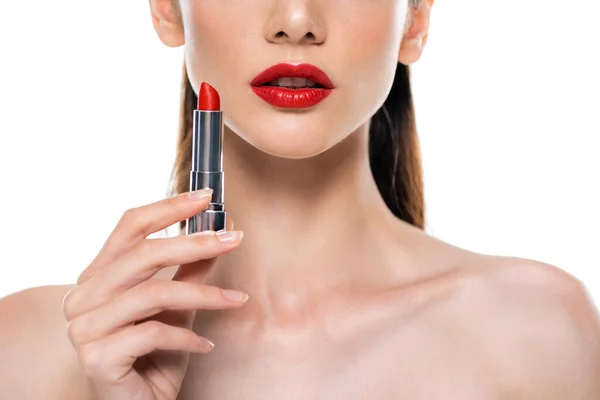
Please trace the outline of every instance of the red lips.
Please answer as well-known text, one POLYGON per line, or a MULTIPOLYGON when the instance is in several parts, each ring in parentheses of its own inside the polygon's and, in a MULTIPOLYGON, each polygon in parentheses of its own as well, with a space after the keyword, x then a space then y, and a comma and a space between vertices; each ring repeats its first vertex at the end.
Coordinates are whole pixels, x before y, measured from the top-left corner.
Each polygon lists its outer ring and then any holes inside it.
POLYGON ((277 64, 267 69, 254 78, 250 84, 253 91, 262 99, 273 106, 281 108, 306 108, 315 106, 332 93, 334 86, 330 79, 324 71, 313 65, 304 63, 297 65, 284 63, 277 64), (311 80, 317 83, 316 87, 295 88, 291 88, 267 85, 268 83, 277 79, 286 77, 291 78, 303 78, 311 80))

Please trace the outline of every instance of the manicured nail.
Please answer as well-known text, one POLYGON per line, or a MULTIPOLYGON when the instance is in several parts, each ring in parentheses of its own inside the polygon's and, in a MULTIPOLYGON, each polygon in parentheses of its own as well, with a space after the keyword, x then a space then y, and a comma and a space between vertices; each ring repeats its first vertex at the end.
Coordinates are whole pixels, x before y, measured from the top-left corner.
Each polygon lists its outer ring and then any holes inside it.
POLYGON ((211 351, 214 347, 216 345, 209 340, 203 337, 199 336, 197 336, 197 347, 199 351, 204 352, 211 351))
POLYGON ((223 289, 223 294, 227 299, 238 302, 243 302, 245 303, 248 299, 249 298, 248 294, 241 292, 233 290, 223 289))
POLYGON ((242 239, 243 235, 243 231, 218 231, 216 235, 219 241, 224 242, 234 242, 242 239))
POLYGON ((210 188, 203 188, 205 189, 195 190, 197 191, 188 192, 188 198, 193 201, 205 200, 208 197, 212 196, 213 190, 210 188))

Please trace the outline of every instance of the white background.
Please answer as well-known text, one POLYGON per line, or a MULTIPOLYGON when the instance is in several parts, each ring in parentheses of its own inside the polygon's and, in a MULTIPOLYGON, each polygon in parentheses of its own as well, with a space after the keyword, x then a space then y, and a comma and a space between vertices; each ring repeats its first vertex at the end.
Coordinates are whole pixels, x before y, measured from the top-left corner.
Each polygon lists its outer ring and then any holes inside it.
MULTIPOLYGON (((424 56, 413 68, 413 87, 424 160, 429 233, 446 241, 479 252, 531 258, 554 264, 583 280, 596 301, 600 300, 600 193, 599 120, 600 94, 598 53, 600 33, 596 3, 555 1, 501 2, 473 0, 437 0, 433 9, 429 40, 424 56)), ((0 297, 31 286, 72 283, 95 255, 125 209, 163 199, 174 159, 182 50, 165 48, 153 33, 147 1, 28 0, 3 3, 0 27, 0 223, 0 297)))

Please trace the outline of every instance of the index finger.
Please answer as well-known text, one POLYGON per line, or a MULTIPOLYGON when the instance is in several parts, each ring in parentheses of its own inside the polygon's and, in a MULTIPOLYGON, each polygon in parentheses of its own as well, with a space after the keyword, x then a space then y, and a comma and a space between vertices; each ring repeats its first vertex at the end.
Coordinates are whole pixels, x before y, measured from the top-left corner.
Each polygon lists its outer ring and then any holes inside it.
POLYGON ((147 236, 188 218, 200 212, 206 208, 210 202, 212 196, 213 190, 209 188, 206 188, 195 191, 182 193, 159 201, 135 208, 127 210, 123 215, 109 238, 109 241, 113 239, 127 242, 140 240, 146 238, 147 236))
POLYGON ((212 197, 212 189, 206 188, 191 192, 186 192, 152 203, 125 211, 121 218, 96 257, 81 274, 77 282, 79 284, 88 280, 97 269, 102 267, 133 247, 137 243, 149 235, 186 219, 206 209, 212 197))

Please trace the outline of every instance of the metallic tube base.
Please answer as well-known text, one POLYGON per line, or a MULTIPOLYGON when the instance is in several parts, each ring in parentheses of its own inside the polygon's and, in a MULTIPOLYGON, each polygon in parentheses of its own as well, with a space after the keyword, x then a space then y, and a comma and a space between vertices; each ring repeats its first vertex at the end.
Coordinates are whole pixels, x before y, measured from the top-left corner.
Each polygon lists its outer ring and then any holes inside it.
POLYGON ((223 185, 224 179, 224 172, 208 172, 190 171, 190 191, 194 191, 205 188, 212 188, 214 193, 210 202, 220 204, 224 203, 224 189, 223 185))
POLYGON ((206 210, 188 219, 186 226, 187 235, 188 234, 210 230, 215 231, 224 230, 226 227, 226 213, 224 207, 224 189, 223 184, 224 176, 224 172, 207 172, 191 171, 190 176, 190 191, 194 191, 203 188, 213 188, 213 195, 211 201, 206 210))
POLYGON ((216 231, 225 230, 226 226, 226 211, 221 211, 207 210, 192 217, 187 220, 186 229, 188 235, 199 232, 208 231, 216 231))

